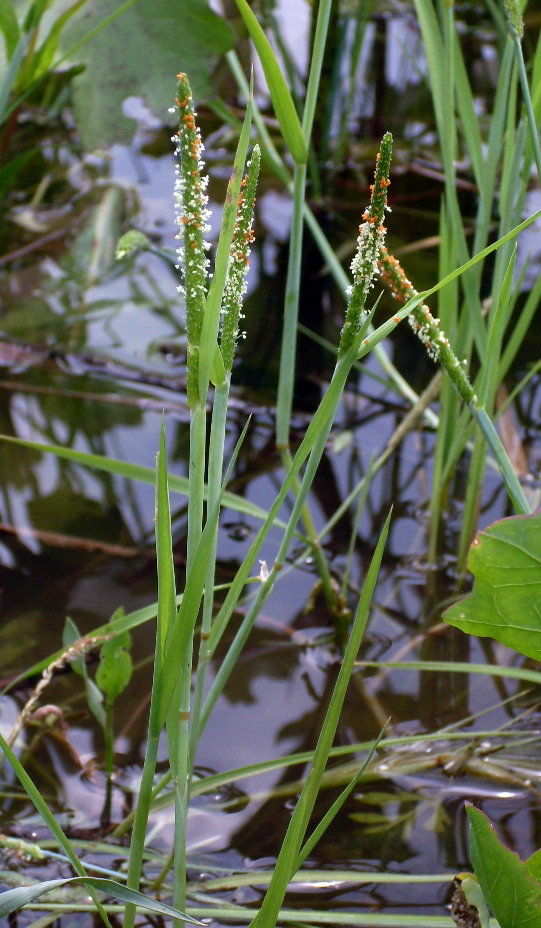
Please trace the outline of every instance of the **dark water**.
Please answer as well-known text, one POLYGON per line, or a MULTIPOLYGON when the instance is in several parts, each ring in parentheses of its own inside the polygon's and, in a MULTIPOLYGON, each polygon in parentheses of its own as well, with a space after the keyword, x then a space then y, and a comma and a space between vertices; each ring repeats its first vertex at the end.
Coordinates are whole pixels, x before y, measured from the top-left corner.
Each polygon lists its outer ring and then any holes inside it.
MULTIPOLYGON (((66 132, 52 135, 42 157, 51 180, 41 204, 29 211, 23 191, 2 231, 0 381, 0 432, 101 454, 153 467, 164 411, 171 473, 187 474, 188 416, 184 392, 184 330, 174 274, 158 256, 142 255, 129 266, 114 265, 113 253, 119 234, 133 223, 165 247, 174 247, 172 204, 174 167, 165 132, 149 124, 140 111, 140 128, 132 148, 115 147, 107 158, 80 156, 66 132)), ((531 748, 482 735, 476 740, 432 742, 427 734, 449 725, 449 732, 488 732, 502 725, 538 732, 536 693, 512 681, 475 675, 369 669, 354 676, 336 743, 346 746, 373 739, 390 716, 389 735, 419 739, 382 752, 374 765, 374 779, 359 788, 309 860, 311 868, 375 873, 367 885, 334 878, 317 891, 298 885, 286 902, 291 907, 445 915, 449 882, 392 885, 378 880, 377 873, 448 874, 469 867, 464 799, 474 799, 502 829, 508 845, 525 857, 539 846, 539 759, 531 748)), ((70 615, 83 635, 107 621, 119 606, 130 612, 156 600, 152 488, 15 446, 2 444, 0 556, 2 677, 6 681, 61 647, 64 619, 70 615)), ((427 564, 427 526, 434 441, 432 430, 420 427, 408 437, 375 478, 356 533, 347 597, 353 608, 380 529, 392 504, 394 515, 362 659, 523 661, 491 643, 478 643, 441 624, 442 603, 456 590, 455 552, 462 518, 461 495, 467 476, 467 455, 458 469, 436 564, 427 564)), ((221 772, 313 747, 337 671, 338 653, 332 620, 320 595, 312 561, 285 569, 203 736, 196 762, 201 772, 221 772)), ((258 202, 257 236, 246 306, 247 341, 236 374, 228 441, 230 451, 250 413, 253 418, 229 488, 262 507, 270 505, 284 476, 274 446, 274 394, 289 211, 288 198, 265 176, 258 202)), ((190 823, 192 877, 271 867, 285 832, 302 767, 243 778, 194 800, 190 823)), ((49 731, 29 726, 19 747, 28 769, 66 829, 87 838, 99 826, 104 800, 103 741, 86 707, 79 679, 65 672, 46 690, 46 701, 60 708, 64 723, 49 731)), ((328 175, 329 194, 318 214, 335 247, 349 250, 365 202, 381 112, 393 112, 394 132, 415 126, 412 112, 425 103, 417 69, 406 71, 417 40, 410 17, 372 23, 373 36, 403 28, 412 46, 358 107, 348 161, 328 175)), ((322 526, 364 474, 408 409, 403 400, 372 376, 382 374, 371 359, 350 384, 310 502, 317 526, 322 526)), ((132 804, 143 756, 154 631, 152 622, 133 633, 134 678, 117 709, 112 821, 118 821, 132 804)), ((397 157, 390 248, 396 250, 411 240, 436 234, 441 184, 417 153, 415 141, 397 157)), ((304 321, 335 341, 340 325, 341 301, 306 241, 304 321)), ((333 361, 308 344, 304 347, 293 438, 300 441, 333 361)), ((259 524, 252 518, 228 511, 222 515, 219 543, 219 581, 231 580, 259 524)), ((29 839, 46 836, 40 820, 16 784, 6 783, 1 815, 2 830, 29 839)), ((209 136, 210 196, 218 204, 223 200, 230 141, 208 113, 202 112, 204 134, 209 136)), ((435 373, 406 328, 387 349, 417 390, 435 373)), ((519 437, 533 471, 538 457, 538 385, 535 381, 517 408, 519 437)), ((343 578, 354 517, 351 507, 324 543, 335 576, 343 578)), ((174 547, 179 585, 182 589, 187 515, 184 497, 172 497, 174 547)), ((480 525, 508 513, 500 478, 488 471, 480 525)), ((436 252, 429 247, 407 257, 407 270, 420 290, 436 274, 436 252)), ((152 847, 163 856, 172 842, 172 809, 166 808, 152 819, 152 847)), ((31 690, 24 686, 2 697, 2 733, 8 732, 31 690)), ((234 901, 256 903, 262 890, 249 886, 235 891, 234 901)), ((272 564, 281 536, 270 534, 260 556, 272 564)), ((317 811, 322 815, 335 792, 324 790, 317 811)), ((35 878, 57 874, 54 866, 30 871, 35 878)), ((213 216, 213 241, 219 228, 219 205, 213 216)), ((19 864, 7 853, 5 869, 19 864)))

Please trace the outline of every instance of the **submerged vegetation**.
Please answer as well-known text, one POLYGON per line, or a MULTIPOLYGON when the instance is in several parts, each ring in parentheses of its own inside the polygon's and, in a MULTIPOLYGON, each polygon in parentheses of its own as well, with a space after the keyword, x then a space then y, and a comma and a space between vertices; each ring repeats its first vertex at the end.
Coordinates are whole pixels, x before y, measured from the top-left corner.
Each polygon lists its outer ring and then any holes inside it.
MULTIPOLYGON (((290 49, 273 2, 237 0, 219 16, 203 2, 156 3, 151 14, 143 2, 58 5, 32 0, 23 12, 9 2, 0 13, 5 69, 0 91, 1 189, 12 231, 4 220, 3 353, 19 379, 6 384, 2 452, 18 451, 3 493, 4 567, 6 587, 18 561, 28 577, 39 554, 54 563, 62 585, 85 576, 84 559, 95 556, 117 599, 121 558, 140 559, 124 588, 138 591, 120 605, 102 600, 92 613, 90 584, 53 606, 57 625, 29 656, 6 663, 5 706, 23 692, 13 723, 2 725, 4 851, 13 864, 3 872, 2 917, 21 911, 28 926, 90 916, 129 928, 142 919, 272 926, 284 923, 444 928, 453 924, 526 928, 541 921, 539 672, 522 659, 541 655, 538 477, 508 411, 530 403, 541 363, 524 361, 541 293, 537 251, 521 243, 541 214, 531 206, 540 187, 541 41, 520 8, 490 5, 469 36, 497 56, 498 68, 479 91, 481 53, 469 59, 454 5, 418 0, 403 13, 423 48, 410 83, 426 96, 422 118, 405 97, 379 109, 377 80, 359 103, 357 88, 384 17, 373 4, 314 3, 307 77, 290 49), (148 234, 123 186, 99 175, 92 149, 130 136, 122 100, 145 91, 145 101, 168 133, 174 117, 176 248, 159 229, 148 234), (296 738, 299 748, 276 758, 258 756, 247 722, 223 722, 226 703, 252 702, 258 671, 272 679, 289 676, 292 652, 310 700, 299 719, 281 712, 275 740, 296 738), (270 250, 258 249, 258 204, 269 192, 286 198, 291 210, 287 252, 274 245, 270 263, 284 261, 281 312, 255 306, 252 257, 263 281, 270 250), (483 812, 470 806, 471 841, 465 839, 462 797, 485 799, 492 818, 510 797, 532 815, 533 828, 513 837, 514 853, 500 844, 483 812), (346 492, 321 495, 331 460, 355 444, 360 397, 376 423, 377 453, 351 452, 346 492), (406 206, 413 164, 440 186, 433 234, 414 240, 419 217, 406 206), (93 784, 101 808, 78 823, 70 821, 69 771, 59 792, 59 750, 93 784), (407 517, 424 541, 407 541, 409 562, 422 561, 411 585, 422 589, 411 617, 406 606, 407 573, 396 554, 396 526, 407 517), (117 335, 127 305, 138 318, 148 304, 159 334, 141 358, 125 354, 139 321, 117 335), (138 426, 147 403, 157 414, 132 460, 121 460, 105 435, 138 426), (356 232, 340 243, 327 214, 354 178, 356 232), (411 494, 389 498, 388 487, 414 445, 422 444, 411 494), (287 575, 306 615, 288 617, 277 636, 273 614, 287 575), (90 762, 72 744, 74 718, 96 721, 90 762), (58 468, 58 487, 40 509, 38 454, 58 468), (418 820, 435 842, 444 872, 408 842, 418 820), (272 460, 280 475, 257 496, 246 491, 249 458, 258 450, 254 488, 272 460), (146 75, 131 70, 142 33, 157 51, 146 75), (247 35, 269 90, 267 102, 248 78, 247 35), (192 91, 192 70, 210 140, 207 165, 192 91), (388 680, 396 672, 421 680, 416 708, 407 682, 398 694, 388 680), (33 491, 35 523, 26 537, 16 515, 33 491), (334 360, 307 370, 307 336, 334 360), (40 246, 39 284, 25 284, 26 260, 40 246), (254 349, 280 326, 278 360, 254 349), (75 239, 66 223, 50 224, 59 205, 81 224, 75 239), (149 482, 156 491, 150 517, 136 499, 149 482), (97 403, 80 445, 80 404, 97 403), (99 538, 100 517, 109 530, 126 505, 121 532, 99 538), (16 403, 25 390, 36 399, 24 420, 16 403), (178 82, 176 106, 169 106, 172 55, 178 82), (102 65, 113 49, 120 81, 102 65), (212 209, 219 190, 223 200, 218 233, 212 209), (218 825, 208 843, 196 820, 218 825), (264 388, 254 398, 251 360, 264 388), (149 441, 157 455, 155 470, 145 464, 149 441), (411 905, 399 897, 406 884, 417 894, 411 905), (253 389, 249 400, 236 387, 237 377, 253 389), (427 902, 424 891, 434 883, 441 895, 427 902), (307 274, 304 259, 317 250, 319 258, 307 274), (468 566, 476 581, 465 600, 468 566), (178 434, 167 426, 183 410, 178 434), (23 805, 29 799, 45 829, 23 805), (449 909, 451 878, 460 875, 449 909), (376 385, 358 393, 362 377, 376 385), (388 407, 399 421, 388 430, 388 407)), ((30 630, 27 583, 9 617, 30 630)), ((264 696, 256 707, 261 732, 277 711, 273 696, 264 696)), ((387 40, 387 50, 411 67, 413 51, 387 40)))

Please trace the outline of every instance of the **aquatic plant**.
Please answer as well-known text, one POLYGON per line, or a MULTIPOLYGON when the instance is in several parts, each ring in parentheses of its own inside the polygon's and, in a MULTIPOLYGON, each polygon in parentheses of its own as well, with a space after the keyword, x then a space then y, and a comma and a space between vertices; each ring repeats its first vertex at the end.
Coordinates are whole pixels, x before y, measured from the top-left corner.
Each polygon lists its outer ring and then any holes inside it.
MULTIPOLYGON (((191 445, 189 481, 167 473, 165 436, 161 436, 156 479, 148 469, 67 448, 47 447, 59 456, 136 479, 156 480, 157 604, 127 616, 116 616, 94 635, 120 635, 157 616, 155 670, 146 760, 136 810, 116 826, 112 841, 132 833, 127 890, 89 877, 89 883, 126 903, 125 925, 132 924, 136 905, 182 920, 189 903, 189 916, 251 920, 255 909, 220 905, 187 879, 186 818, 190 799, 207 789, 283 765, 283 759, 196 781, 193 771, 198 742, 259 615, 289 558, 300 520, 304 520, 306 550, 313 555, 332 601, 332 583, 320 543, 330 526, 314 529, 306 502, 349 375, 359 360, 374 350, 389 378, 414 405, 412 423, 427 415, 438 427, 434 484, 431 505, 432 536, 435 540, 451 475, 472 434, 471 416, 483 435, 474 439, 472 472, 463 527, 463 545, 470 541, 488 442, 517 510, 528 511, 530 507, 492 423, 496 388, 517 351, 536 299, 529 298, 517 321, 510 319, 518 297, 514 281, 514 239, 533 219, 520 222, 528 163, 525 153, 525 121, 515 129, 517 79, 506 46, 498 90, 498 106, 490 131, 485 164, 481 124, 471 117, 475 112, 451 9, 440 11, 419 0, 418 17, 425 39, 445 174, 445 201, 441 212, 439 281, 431 290, 418 293, 382 242, 392 136, 385 134, 377 165, 372 200, 363 217, 350 283, 305 201, 307 171, 317 178, 317 164, 309 152, 330 3, 319 4, 305 112, 301 121, 272 49, 247 3, 238 3, 264 65, 283 142, 294 160, 292 179, 286 157, 280 158, 255 103, 249 102, 243 127, 231 112, 231 123, 241 135, 211 279, 208 273, 209 250, 205 248, 206 196, 199 137, 189 88, 183 75, 179 85, 180 134, 175 140, 182 159, 176 195, 184 249, 180 258, 186 302, 191 445), (243 300, 259 154, 256 145, 247 164, 252 118, 261 142, 261 155, 293 192, 294 209, 278 408, 278 442, 287 468, 271 509, 265 512, 225 488, 243 436, 225 469, 224 440, 228 395, 243 300), (288 449, 303 221, 310 226, 341 289, 349 296, 336 366, 324 396, 295 455, 288 449), (445 375, 438 418, 427 407, 432 396, 418 399, 387 359, 380 342, 407 318, 445 375), (252 515, 261 526, 222 601, 215 596, 216 529, 222 504, 252 515), (480 193, 477 224, 471 249, 457 202, 455 108, 459 108, 464 138, 480 193), (177 597, 168 493, 177 490, 189 496, 187 569, 182 597, 177 597), (163 801, 175 804, 176 827, 171 859, 157 861, 145 845, 148 817, 163 801), (374 329, 374 307, 367 302, 377 280, 377 260, 380 274, 404 305, 374 329), (497 240, 489 245, 490 217, 502 145, 504 156, 500 223, 497 240), (496 267, 488 319, 480 302, 480 273, 488 256, 495 255, 496 267), (256 564, 271 526, 282 532, 278 553, 272 566, 256 564), (155 779, 158 739, 166 726, 171 767, 160 782, 155 779), (153 908, 147 897, 157 890, 174 893, 175 908, 153 908), (134 894, 143 874, 161 869, 145 899, 134 894), (209 686, 206 668, 229 637, 229 645, 209 686), (244 606, 234 634, 229 624, 248 588, 258 591, 244 606), (287 523, 278 521, 284 500, 291 499, 287 523), (427 307, 432 295, 440 296, 439 317, 427 307), (207 408, 212 404, 212 421, 207 425, 207 408), (192 694, 192 662, 197 666, 192 694)), ((255 918, 258 925, 271 927, 280 919, 299 920, 302 912, 282 911, 285 889, 323 832, 320 825, 310 834, 309 822, 319 786, 332 778, 323 773, 331 745, 347 683, 354 666, 383 549, 387 521, 367 576, 316 755, 300 756, 313 764, 307 782, 292 784, 292 793, 301 793, 273 874, 256 874, 268 891, 255 918)), ((498 675, 538 683, 540 674, 529 669, 411 661, 411 670, 498 675)), ((45 803, 6 744, 6 753, 68 859, 83 879, 87 879, 45 803)), ((351 917, 358 924, 406 925, 406 916, 360 912, 351 917)), ((348 784, 339 801, 343 803, 365 768, 357 763, 354 770, 328 771, 348 784)), ((46 891, 41 886, 4 898, 4 913, 46 891)), ((425 740, 459 740, 469 746, 468 731, 422 733, 425 740)), ((419 737, 382 739, 377 750, 418 746, 419 737)), ((120 254, 149 247, 148 240, 134 235, 120 243, 120 254)), ((492 769, 472 748, 468 770, 492 769)), ((233 55, 228 58, 248 101, 249 89, 233 55)), ((339 746, 343 754, 358 749, 368 764, 370 744, 339 746)), ((387 448, 361 483, 366 487, 387 455, 387 448)), ((440 917, 419 916, 416 925, 441 925, 440 917)), ((436 759, 415 756, 416 769, 427 769, 436 759)), ((327 915, 334 924, 349 922, 340 912, 327 915)), ((302 911, 303 922, 317 919, 312 911, 302 911)), ((232 885, 217 882, 211 886, 219 891, 232 885)), ((299 763, 299 754, 284 763, 299 763)))
MULTIPOLYGON (((243 182, 240 168, 245 161, 250 131, 249 106, 230 183, 212 282, 208 288, 205 238, 206 210, 205 182, 202 178, 201 144, 186 76, 179 74, 180 135, 176 152, 181 156, 175 196, 179 209, 176 219, 182 231, 182 261, 188 321, 188 400, 192 415, 189 500, 190 508, 186 581, 179 609, 175 590, 164 434, 163 427, 157 469, 156 538, 158 587, 156 653, 146 755, 132 829, 126 888, 113 888, 113 894, 126 901, 124 926, 132 926, 141 896, 128 896, 139 889, 143 866, 147 821, 151 808, 159 738, 165 724, 167 730, 175 806, 174 848, 172 854, 174 908, 181 920, 186 906, 186 825, 197 742, 251 628, 273 586, 289 550, 297 523, 326 442, 345 381, 358 351, 370 315, 363 312, 370 281, 364 286, 353 283, 354 312, 347 317, 347 335, 330 388, 309 428, 282 487, 220 611, 212 623, 215 543, 222 493, 236 455, 223 475, 223 445, 228 391, 248 257, 260 151, 256 147, 243 182), (246 582, 262 542, 304 462, 308 462, 276 561, 261 581, 260 589, 204 701, 205 668, 219 641, 246 582), (210 442, 206 520, 202 518, 207 439, 205 408, 210 379, 215 383, 216 393, 210 442), (201 634, 200 663, 194 698, 192 694, 192 667, 195 625, 204 593, 206 598, 201 634), (216 342, 216 325, 221 305, 222 325, 220 345, 216 342)), ((366 625, 389 524, 388 517, 366 579, 334 691, 308 777, 303 788, 257 920, 260 925, 275 924, 289 882, 357 782, 371 755, 312 836, 307 830, 335 734, 347 688, 366 625)), ((361 236, 357 271, 367 244, 374 256, 381 243, 392 139, 388 136, 383 140, 365 233, 361 236)), ((8 912, 40 894, 36 887, 31 895, 7 895, 3 911, 8 912)), ((110 644, 116 654, 123 653, 126 630, 110 644)), ((26 775, 21 779, 33 799, 38 793, 26 775)), ((2 743, 19 776, 22 770, 6 743, 2 743)), ((79 870, 90 887, 105 887, 79 870)), ((367 275, 372 276, 378 271, 373 257, 367 275)), ((104 673, 97 680, 105 687, 104 673)), ((63 848, 70 843, 62 837, 63 848)))

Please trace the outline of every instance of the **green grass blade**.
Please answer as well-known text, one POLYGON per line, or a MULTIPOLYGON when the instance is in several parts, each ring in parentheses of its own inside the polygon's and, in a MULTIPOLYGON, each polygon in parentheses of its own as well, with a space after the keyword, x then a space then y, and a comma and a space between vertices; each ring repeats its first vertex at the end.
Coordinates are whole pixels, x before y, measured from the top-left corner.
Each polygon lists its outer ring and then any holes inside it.
MULTIPOLYGON (((37 788, 2 735, 0 735, 0 748, 11 765, 19 781, 45 823, 64 851, 76 873, 81 877, 89 879, 85 869, 69 840, 64 834, 55 816, 48 806, 37 788)), ((111 928, 108 918, 102 906, 96 898, 93 891, 91 891, 97 909, 107 926, 111 928)))
POLYGON ((310 67, 303 116, 302 126, 303 138, 307 141, 311 138, 313 124, 318 98, 329 23, 333 4, 333 0, 321 0, 317 6, 317 17, 314 38, 311 53, 310 67))
POLYGON ((445 64, 446 56, 441 34, 440 25, 431 0, 414 0, 418 19, 423 38, 423 45, 429 68, 432 95, 440 139, 446 138, 443 115, 442 101, 445 94, 445 64))
POLYGON ((351 781, 341 793, 318 824, 312 834, 302 848, 294 864, 295 874, 297 872, 332 822, 342 807, 346 800, 361 780, 366 769, 373 757, 383 737, 385 731, 384 727, 373 744, 367 757, 363 762, 358 772, 351 781))
MULTIPOLYGON (((206 457, 207 445, 207 425, 206 406, 197 402, 190 410, 189 457, 188 478, 189 482, 186 568, 187 575, 190 572, 195 551, 201 535, 203 520, 205 489, 206 457)), ((202 367, 199 363, 199 372, 202 367)), ((199 385, 203 381, 199 380, 199 385)))
POLYGON ((480 403, 488 408, 492 412, 493 408, 495 392, 499 384, 499 372, 502 343, 509 319, 509 308, 511 301, 515 268, 516 250, 516 244, 510 257, 501 288, 499 290, 497 303, 491 318, 487 348, 487 353, 481 374, 478 392, 480 403))
MULTIPOLYGON (((454 928, 453 923, 449 916, 432 916, 368 913, 362 911, 345 913, 332 908, 328 911, 307 909, 281 909, 276 924, 292 924, 296 926, 323 925, 348 928, 454 928)), ((194 907, 189 910, 202 918, 207 918, 213 921, 234 922, 252 922, 254 909, 243 909, 237 905, 228 907, 194 907)), ((491 920, 488 928, 501 928, 495 920, 491 920)))
MULTIPOLYGON (((191 641, 201 602, 205 581, 207 564, 212 550, 214 535, 219 516, 221 500, 219 498, 212 510, 208 513, 207 520, 194 556, 192 567, 186 579, 186 584, 181 604, 175 622, 168 635, 166 645, 167 654, 181 655, 185 653, 189 641, 191 641)), ((178 669, 175 662, 169 662, 163 681, 163 685, 158 697, 159 715, 164 722, 178 682, 178 669)), ((248 427, 249 420, 243 430, 234 450, 224 481, 225 487, 248 427)))
POLYGON ((520 680, 541 685, 541 672, 520 668, 462 662, 417 661, 381 662, 360 661, 357 665, 365 667, 376 667, 396 669, 407 669, 422 672, 428 671, 435 672, 475 674, 520 680))
MULTIPOLYGON (((197 671, 192 707, 190 737, 192 764, 199 738, 200 726, 200 713, 206 686, 206 679, 209 660, 208 643, 213 617, 217 540, 217 532, 215 532, 206 571, 203 610, 199 634, 199 641, 197 671)), ((230 376, 228 375, 226 384, 215 388, 209 448, 208 483, 208 505, 211 510, 220 496, 224 456, 224 448, 227 420, 227 408, 229 392, 230 376)))
POLYGON ((461 49, 458 32, 455 36, 455 58, 456 103, 460 117, 460 128, 466 142, 476 182, 480 189, 483 184, 483 177, 485 170, 485 160, 483 152, 481 135, 472 92, 469 79, 461 49))
MULTIPOLYGON (((192 792, 193 796, 214 792, 222 787, 241 780, 281 770, 293 766, 312 763, 314 751, 305 751, 233 769, 206 777, 193 785, 192 792)), ((435 732, 424 732, 420 735, 384 738, 379 745, 382 750, 398 747, 402 748, 409 747, 414 748, 420 744, 435 743, 442 741, 455 741, 468 742, 497 737, 516 738, 516 732, 478 730, 454 732, 445 729, 435 732)), ((370 741, 335 747, 329 752, 329 756, 334 758, 346 755, 350 757, 353 752, 370 751, 374 743, 370 741)), ((410 662, 420 666, 406 668, 421 671, 425 669, 425 662, 410 662)), ((164 805, 172 803, 168 796, 162 800, 164 805)), ((468 673, 463 668, 470 665, 459 665, 459 672, 468 673)), ((478 665, 472 672, 481 672, 477 669, 486 665, 478 665)), ((378 662, 366 665, 380 667, 378 662)), ((397 666, 389 661, 388 668, 397 666)), ((495 675, 504 677, 504 673, 495 675)), ((446 663, 440 662, 446 667, 446 663)))
POLYGON ((308 154, 307 145, 292 98, 271 45, 246 0, 236 0, 237 5, 258 54, 267 82, 273 105, 283 138, 290 151, 295 162, 301 165, 307 162, 308 154))
MULTIPOLYGON (((158 603, 153 603, 126 615, 114 617, 107 623, 96 628, 88 634, 100 640, 108 634, 117 635, 135 628, 157 617, 158 603)), ((55 652, 44 659, 36 663, 14 678, 0 691, 0 695, 6 693, 24 679, 42 673, 51 663, 59 658, 67 650, 63 648, 55 652)), ((181 597, 177 597, 176 606, 180 605, 181 597)))
POLYGON ((13 0, 0 0, 0 30, 4 38, 8 60, 10 59, 15 51, 20 38, 20 33, 18 21, 14 11, 13 0))
POLYGON ((303 227, 303 211, 306 182, 306 165, 296 165, 294 173, 293 190, 293 210, 290 234, 290 242, 284 303, 284 315, 282 333, 276 419, 276 444, 279 451, 287 450, 289 446, 289 434, 294 388, 297 336, 298 315, 302 253, 303 227))
POLYGON ((28 43, 28 37, 22 34, 12 54, 11 59, 0 86, 0 123, 5 122, 9 116, 12 108, 8 106, 8 101, 18 78, 19 74, 26 51, 28 43))
POLYGON ((536 280, 532 289, 528 294, 517 321, 510 335, 506 333, 505 346, 500 363, 498 375, 500 382, 504 379, 512 363, 526 336, 537 308, 541 299, 541 275, 539 275, 536 280))
POLYGON ((77 1, 56 19, 42 45, 32 59, 30 68, 26 76, 27 83, 32 83, 51 71, 54 57, 57 51, 62 31, 69 20, 87 0, 75 0, 77 1))
POLYGON ((192 924, 201 925, 200 921, 170 906, 153 899, 114 880, 88 876, 45 881, 29 887, 19 887, 0 894, 0 917, 6 916, 33 902, 46 893, 58 888, 82 882, 92 890, 99 890, 123 902, 129 902, 147 911, 170 917, 180 918, 192 924))
POLYGON ((519 36, 512 29, 512 36, 516 59, 518 67, 523 99, 526 110, 529 132, 529 138, 538 174, 538 180, 541 180, 541 152, 536 121, 536 116, 534 112, 526 71, 521 42, 519 36))
POLYGON ((294 871, 304 837, 317 796, 334 738, 350 678, 368 620, 369 609, 375 588, 390 522, 390 513, 381 534, 368 570, 354 623, 314 755, 312 767, 298 801, 280 851, 269 887, 256 920, 258 928, 273 928, 279 918, 279 913, 291 875, 294 871))
MULTIPOLYGON (((300 882, 308 884, 323 881, 347 881, 361 885, 374 882, 374 873, 370 871, 364 872, 359 870, 337 869, 306 869, 298 871, 292 878, 290 882, 294 884, 300 882)), ((268 885, 272 877, 272 873, 268 870, 250 870, 245 873, 234 873, 227 876, 205 879, 205 890, 233 890, 243 886, 260 885, 268 885)), ((418 883, 422 884, 441 883, 448 883, 454 878, 455 872, 433 874, 398 873, 394 872, 378 872, 377 879, 378 883, 387 884, 403 884, 418 883)), ((195 890, 199 884, 191 884, 195 890)))
POLYGON ((508 44, 501 63, 488 136, 488 146, 484 154, 482 172, 479 181, 479 196, 477 213, 475 225, 474 253, 486 244, 488 232, 492 218, 493 204, 497 174, 501 157, 504 134, 506 132, 507 110, 510 100, 510 85, 512 73, 512 49, 508 44))
MULTIPOLYGON (((142 871, 146 832, 154 782, 160 736, 175 687, 170 688, 169 703, 164 710, 164 692, 171 679, 173 664, 178 679, 177 651, 174 661, 168 660, 167 645, 177 620, 175 584, 172 550, 171 527, 168 493, 168 481, 165 439, 165 424, 162 419, 160 439, 160 449, 157 457, 156 476, 156 541, 158 588, 157 623, 154 671, 145 755, 132 832, 128 866, 128 887, 135 891, 139 885, 142 871)), ((124 928, 132 928, 136 915, 136 905, 133 900, 126 900, 124 915, 124 928)))
MULTIPOLYGON (((148 484, 155 485, 155 471, 151 468, 122 461, 100 455, 75 450, 45 443, 37 442, 5 435, 0 435, 0 440, 6 441, 44 453, 51 453, 60 458, 125 478, 148 484)), ((222 505, 248 516, 265 521, 268 515, 267 511, 226 490, 222 496, 222 505)), ((189 482, 187 478, 173 475, 169 475, 169 490, 185 496, 189 496, 189 482)), ((286 527, 284 523, 277 519, 274 523, 281 527, 286 527)))
MULTIPOLYGON (((285 298, 284 303, 284 319, 282 333, 276 419, 276 442, 278 450, 285 451, 289 446, 289 435, 295 378, 299 302, 300 298, 306 182, 307 171, 306 164, 295 162, 293 185, 293 210, 291 224, 285 298)), ((331 6, 329 0, 318 3, 316 28, 302 126, 303 137, 308 142, 311 135, 331 6)))
POLYGON ((168 635, 175 621, 177 611, 176 604, 176 593, 172 546, 171 521, 169 503, 167 463, 165 441, 165 425, 162 420, 160 439, 160 449, 157 456, 156 479, 156 542, 158 591, 157 632, 160 666, 166 658, 165 651, 165 646, 168 635))

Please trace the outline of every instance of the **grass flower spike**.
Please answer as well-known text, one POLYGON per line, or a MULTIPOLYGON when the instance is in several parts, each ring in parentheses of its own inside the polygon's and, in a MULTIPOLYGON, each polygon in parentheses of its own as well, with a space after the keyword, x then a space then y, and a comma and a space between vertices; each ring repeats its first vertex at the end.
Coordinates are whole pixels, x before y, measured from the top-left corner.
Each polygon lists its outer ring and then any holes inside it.
POLYGON ((392 134, 386 133, 382 140, 380 150, 377 156, 374 183, 371 187, 371 198, 369 206, 363 214, 363 222, 360 226, 356 252, 351 265, 353 283, 349 291, 349 301, 340 341, 339 356, 349 349, 361 328, 364 316, 366 299, 369 291, 373 286, 375 276, 379 273, 378 260, 383 244, 386 230, 383 223, 387 205, 387 189, 390 183, 389 176, 392 148, 392 134))
POLYGON ((238 332, 239 319, 242 318, 242 303, 246 287, 246 276, 249 265, 250 245, 254 238, 252 228, 256 189, 261 159, 260 148, 256 145, 253 151, 251 160, 247 163, 247 172, 243 180, 238 202, 237 217, 231 247, 227 278, 222 305, 222 329, 220 345, 226 372, 231 371, 238 332))
POLYGON ((519 39, 522 39, 524 31, 523 18, 523 5, 517 0, 504 0, 504 6, 506 14, 507 14, 508 22, 514 32, 519 39))
POLYGON ((176 214, 179 267, 183 270, 184 284, 178 291, 185 291, 187 337, 188 341, 187 358, 188 370, 187 381, 188 403, 192 407, 198 402, 199 349, 205 301, 208 287, 208 271, 209 261, 205 254, 209 247, 203 237, 209 230, 206 188, 208 183, 208 176, 203 176, 201 155, 203 148, 199 130, 196 125, 192 94, 186 75, 181 73, 178 77, 178 97, 176 101, 180 116, 179 132, 173 139, 179 161, 175 186, 175 206, 176 214))
MULTIPOLYGON (((445 369, 456 390, 468 407, 481 431, 499 467, 510 497, 517 512, 523 514, 530 514, 531 508, 516 473, 499 436, 482 403, 481 404, 463 367, 450 345, 449 341, 441 329, 438 320, 434 318, 426 304, 421 303, 413 309, 408 318, 413 329, 425 346, 431 358, 445 369)), ((398 300, 404 303, 416 297, 418 293, 406 276, 398 260, 382 248, 379 260, 379 266, 382 277, 398 300)))
MULTIPOLYGON (((473 388, 459 360, 456 356, 439 324, 439 320, 435 319, 426 304, 419 304, 408 317, 412 329, 425 346, 430 357, 445 369, 460 396, 468 406, 475 405, 477 401, 473 388)), ((382 278, 389 287, 395 298, 404 303, 419 294, 408 279, 398 260, 382 247, 378 262, 382 278)))

